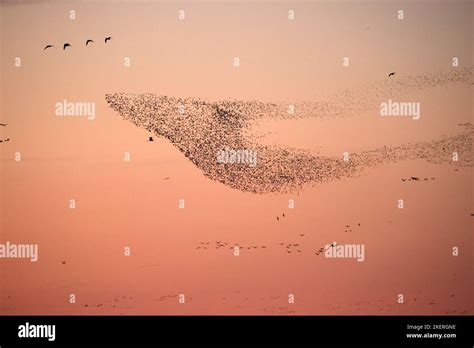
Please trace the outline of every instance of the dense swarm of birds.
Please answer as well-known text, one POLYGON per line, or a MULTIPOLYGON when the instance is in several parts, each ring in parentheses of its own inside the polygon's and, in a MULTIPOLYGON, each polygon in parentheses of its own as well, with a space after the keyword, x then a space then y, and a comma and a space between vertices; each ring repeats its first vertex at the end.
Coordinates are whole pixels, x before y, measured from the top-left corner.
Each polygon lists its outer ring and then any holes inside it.
POLYGON ((473 83, 472 68, 462 68, 436 74, 427 74, 388 79, 357 90, 347 90, 324 102, 303 102, 296 106, 297 114, 288 114, 288 104, 263 102, 254 100, 248 101, 227 100, 214 102, 198 98, 178 98, 149 94, 114 93, 105 95, 109 106, 124 118, 160 137, 166 138, 209 178, 241 191, 263 194, 297 192, 305 186, 354 176, 366 169, 388 163, 411 159, 423 159, 433 162, 452 162, 451 155, 455 151, 460 155, 456 165, 472 165, 474 161, 472 149, 474 126, 469 123, 462 125, 462 131, 457 135, 436 140, 391 147, 386 146, 373 150, 350 154, 349 159, 319 156, 307 150, 259 144, 256 138, 249 134, 249 128, 263 118, 339 117, 351 116, 378 106, 382 95, 394 98, 424 88, 448 85, 452 83, 473 83), (218 153, 226 148, 237 150, 247 149, 257 153, 257 165, 253 167, 246 164, 222 163, 217 161, 218 153))

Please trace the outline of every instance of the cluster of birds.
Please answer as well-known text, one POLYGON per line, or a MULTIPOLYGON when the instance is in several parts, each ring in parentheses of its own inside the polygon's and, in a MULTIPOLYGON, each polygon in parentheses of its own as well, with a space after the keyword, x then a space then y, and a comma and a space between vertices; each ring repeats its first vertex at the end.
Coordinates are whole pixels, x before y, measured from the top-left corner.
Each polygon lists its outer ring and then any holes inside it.
MULTIPOLYGON (((71 47, 73 46, 69 43, 67 42, 63 44, 63 50, 66 50, 66 48, 71 47)), ((89 44, 94 43, 94 40, 90 39, 87 39, 85 42, 85 46, 88 46, 89 44)), ((51 44, 47 44, 44 48, 43 50, 46 50, 54 47, 55 46, 51 44)), ((106 43, 112 39, 112 37, 106 37, 104 41, 106 43)))
MULTIPOLYGON (((407 181, 420 181, 422 180, 418 177, 411 176, 411 177, 407 179, 405 178, 400 179, 404 182, 407 181)), ((436 179, 432 177, 430 178, 425 177, 424 176, 423 181, 435 180, 436 179)))
MULTIPOLYGON (((266 245, 258 246, 244 246, 237 243, 234 243, 233 245, 228 248, 229 249, 233 249, 237 246, 240 250, 243 249, 249 250, 253 249, 257 249, 259 248, 266 249, 267 247, 266 245)), ((209 242, 204 242, 202 240, 196 248, 198 250, 200 249, 205 250, 209 249, 211 247, 211 243, 209 242)), ((223 241, 215 241, 214 249, 218 249, 223 248, 229 246, 227 245, 231 245, 227 242, 223 241)))
MULTIPOLYGON (((2 143, 10 141, 10 138, 5 138, 7 139, 0 139, 0 143, 2 143)), ((8 125, 4 123, 0 123, 1 128, 2 127, 6 127, 8 125)))
POLYGON ((207 177, 241 191, 262 194, 298 192, 305 186, 352 177, 365 170, 386 164, 409 159, 423 159, 433 162, 448 162, 454 148, 460 155, 458 165, 471 165, 474 161, 472 149, 473 127, 469 124, 460 134, 436 140, 391 147, 386 146, 372 150, 351 154, 347 162, 341 157, 324 157, 307 150, 260 144, 251 133, 251 127, 264 118, 284 119, 289 118, 350 116, 379 106, 380 97, 384 95, 392 98, 424 88, 446 86, 451 83, 469 83, 473 81, 471 68, 461 68, 442 73, 417 75, 385 80, 360 89, 344 91, 325 102, 302 102, 296 105, 297 112, 293 115, 287 114, 288 103, 275 103, 256 101, 223 100, 215 102, 197 98, 177 98, 151 94, 141 94, 137 95, 122 93, 106 94, 106 100, 110 107, 132 123, 168 140, 207 177), (217 154, 225 148, 236 150, 251 150, 258 154, 257 166, 218 162, 217 154))

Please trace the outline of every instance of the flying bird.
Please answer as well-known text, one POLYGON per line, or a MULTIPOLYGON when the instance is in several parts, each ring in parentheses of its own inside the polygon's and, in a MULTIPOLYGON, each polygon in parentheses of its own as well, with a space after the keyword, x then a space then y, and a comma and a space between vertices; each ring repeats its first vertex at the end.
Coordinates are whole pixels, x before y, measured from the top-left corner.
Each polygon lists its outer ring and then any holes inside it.
POLYGON ((7 126, 7 124, 0 123, 0 126, 7 126))
POLYGON ((112 37, 106 37, 105 39, 105 43, 106 43, 112 39, 112 37))
POLYGON ((65 43, 63 46, 63 50, 64 50, 68 47, 72 47, 69 43, 65 43))
POLYGON ((93 43, 95 42, 91 39, 88 39, 86 42, 86 47, 89 43, 93 43))
POLYGON ((390 72, 392 73, 389 73, 388 77, 394 76, 395 74, 395 72, 390 72))
POLYGON ((52 45, 48 44, 48 45, 44 47, 44 50, 46 50, 46 49, 54 47, 54 45, 52 45))

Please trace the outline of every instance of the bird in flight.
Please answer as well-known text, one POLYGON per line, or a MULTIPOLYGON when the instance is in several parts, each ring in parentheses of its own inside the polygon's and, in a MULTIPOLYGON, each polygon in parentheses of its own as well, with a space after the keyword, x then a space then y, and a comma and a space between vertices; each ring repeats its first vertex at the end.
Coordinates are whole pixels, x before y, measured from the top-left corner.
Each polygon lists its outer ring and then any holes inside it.
POLYGON ((389 73, 388 77, 394 76, 395 74, 395 72, 390 72, 392 73, 389 73))
POLYGON ((89 43, 93 43, 95 42, 91 39, 88 39, 86 42, 86 47, 89 43))
POLYGON ((0 126, 7 126, 7 124, 1 123, 0 122, 0 126))
POLYGON ((49 48, 55 47, 53 46, 55 45, 51 45, 49 44, 45 46, 44 49, 45 50, 49 48))
POLYGON ((65 43, 63 46, 63 50, 64 50, 68 47, 72 47, 69 43, 65 43))
POLYGON ((105 39, 105 43, 106 43, 112 39, 112 37, 106 37, 105 39))

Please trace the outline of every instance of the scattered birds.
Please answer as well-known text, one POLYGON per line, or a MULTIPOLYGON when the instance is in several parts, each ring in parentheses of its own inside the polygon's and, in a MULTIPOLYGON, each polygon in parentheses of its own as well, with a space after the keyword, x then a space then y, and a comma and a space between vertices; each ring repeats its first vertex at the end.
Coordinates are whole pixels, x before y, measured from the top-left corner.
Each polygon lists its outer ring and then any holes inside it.
POLYGON ((63 48, 64 51, 67 47, 73 47, 68 43, 64 43, 63 48))
POLYGON ((7 139, 0 140, 0 143, 5 142, 7 142, 11 140, 9 138, 5 138, 7 139))
POLYGON ((93 43, 95 42, 91 39, 89 39, 86 41, 86 45, 87 47, 89 43, 93 43))
POLYGON ((54 47, 54 45, 51 45, 49 44, 45 46, 43 50, 47 50, 46 49, 54 47))
POLYGON ((105 43, 106 43, 112 39, 112 37, 106 37, 105 39, 105 43))

